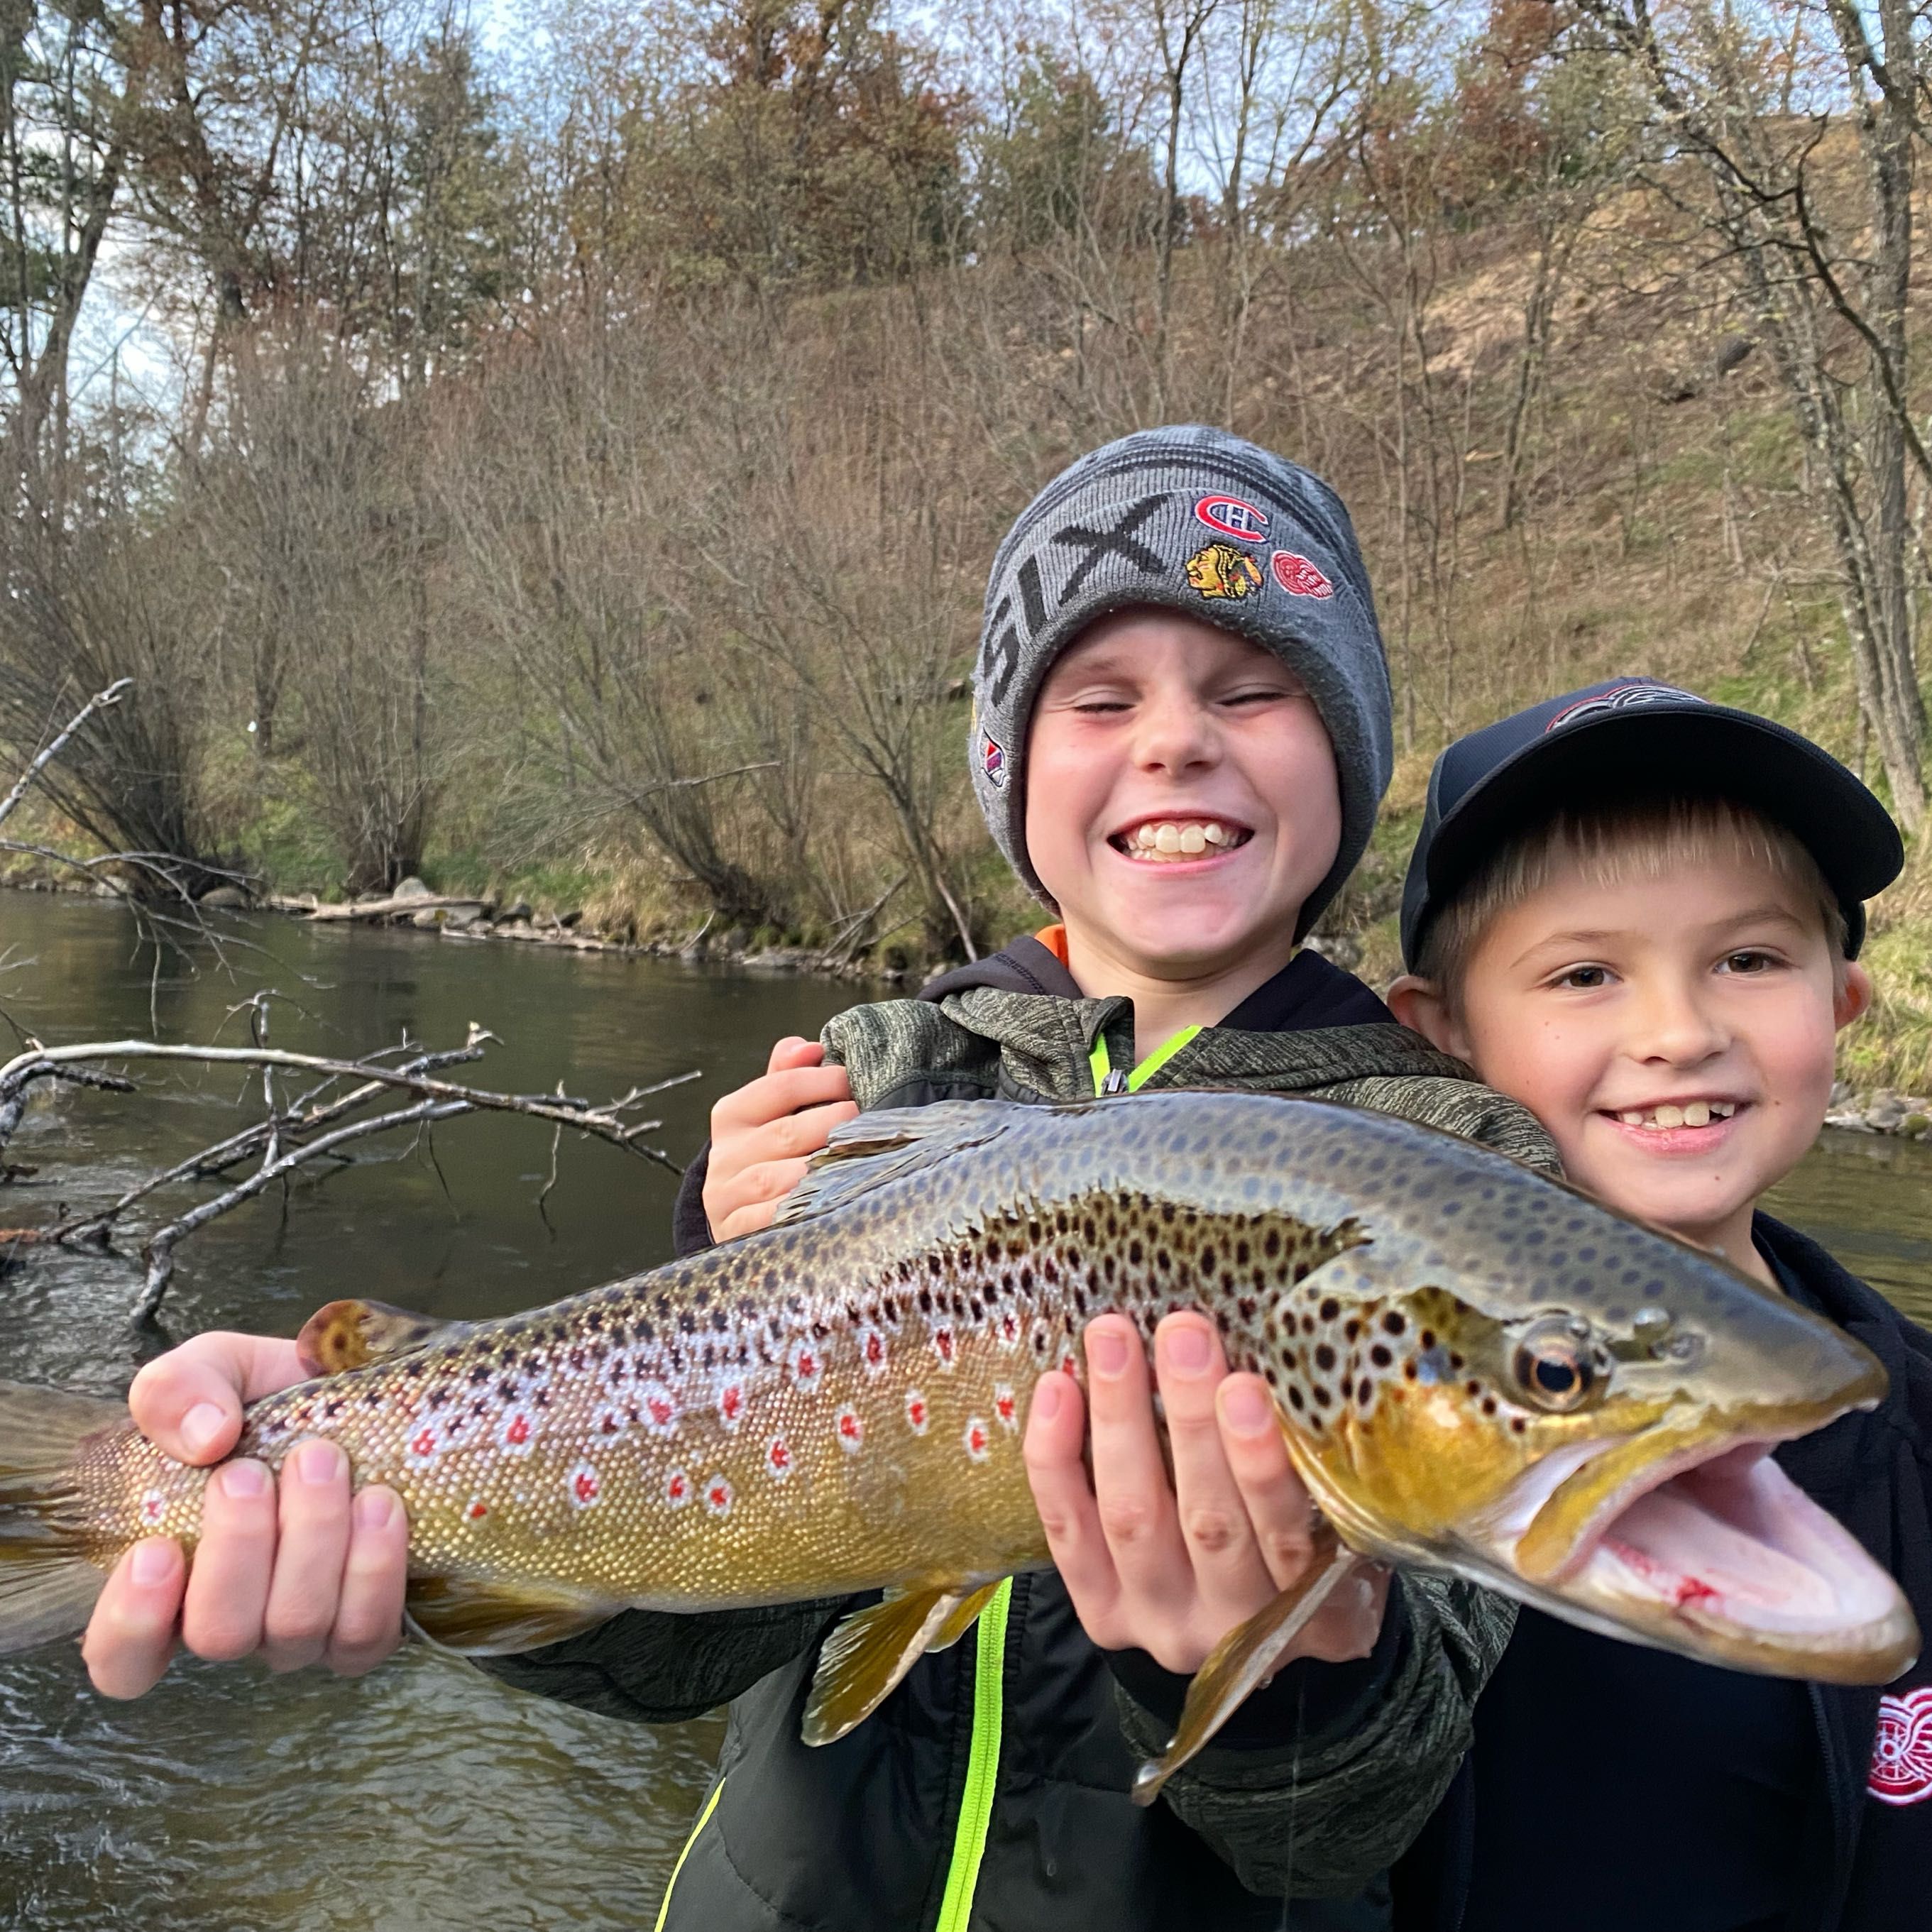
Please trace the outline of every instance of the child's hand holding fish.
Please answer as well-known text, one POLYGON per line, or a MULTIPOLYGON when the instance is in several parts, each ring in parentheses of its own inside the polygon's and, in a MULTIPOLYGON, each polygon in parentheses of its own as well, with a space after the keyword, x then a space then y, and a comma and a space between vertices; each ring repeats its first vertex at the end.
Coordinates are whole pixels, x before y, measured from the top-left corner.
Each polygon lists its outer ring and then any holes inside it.
MULTIPOLYGON (((1291 1465, 1266 1383, 1258 1374, 1229 1374, 1219 1335, 1204 1316, 1186 1311, 1167 1316, 1156 1330, 1154 1367, 1173 1460, 1170 1482, 1155 1422, 1147 1353, 1132 1323, 1118 1314, 1099 1317, 1084 1332, 1091 1390, 1091 1476, 1083 1455, 1089 1420, 1078 1382, 1064 1372, 1043 1376, 1035 1391, 1024 1444, 1028 1474, 1054 1559, 1088 1636, 1102 1649, 1142 1649, 1169 1671, 1191 1676, 1225 1636, 1300 1580, 1314 1558, 1310 1498, 1291 1465)), ((1283 1654, 1337 1661, 1368 1655, 1379 1632, 1388 1576, 1378 1567, 1340 1588, 1283 1654)))
POLYGON ((857 1114, 844 1066, 823 1065, 824 1050, 819 1042, 791 1036, 777 1041, 770 1053, 766 1073, 720 1100, 714 1107, 703 1203, 714 1238, 722 1242, 770 1226, 778 1205, 804 1176, 808 1156, 824 1149, 834 1127, 857 1114))
MULTIPOLYGON (((141 1696, 162 1676, 178 1647, 214 1661, 260 1653, 272 1669, 287 1670, 322 1661, 340 1676, 361 1676, 400 1646, 409 1529, 402 1502, 387 1486, 370 1486, 352 1502, 348 1460, 337 1444, 320 1438, 298 1448, 285 1463, 279 1485, 261 1462, 238 1459, 208 1487, 202 1537, 190 1569, 174 1540, 151 1537, 132 1546, 116 1568, 103 1590, 84 1640, 84 1657, 96 1688, 118 1698, 141 1696)), ((303 1379, 294 1341, 212 1331, 144 1366, 130 1388, 129 1403, 136 1424, 164 1451, 193 1466, 217 1462, 232 1449, 242 1427, 242 1406, 303 1379)))

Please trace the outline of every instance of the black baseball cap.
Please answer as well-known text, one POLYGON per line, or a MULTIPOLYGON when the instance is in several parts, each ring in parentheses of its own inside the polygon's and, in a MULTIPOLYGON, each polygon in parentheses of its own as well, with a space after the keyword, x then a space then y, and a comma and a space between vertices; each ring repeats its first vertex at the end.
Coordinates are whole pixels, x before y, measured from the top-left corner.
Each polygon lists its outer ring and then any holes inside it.
POLYGON ((1856 776, 1817 746, 1783 724, 1654 680, 1633 677, 1606 681, 1528 708, 1455 741, 1438 757, 1430 776, 1424 820, 1405 881, 1400 926, 1403 958, 1412 970, 1427 923, 1501 843, 1556 810, 1603 796, 1658 790, 1724 798, 1754 809, 1793 833, 1814 857, 1846 919, 1847 956, 1856 957, 1865 933, 1864 902, 1894 880, 1904 864, 1901 836, 1882 804, 1856 776))

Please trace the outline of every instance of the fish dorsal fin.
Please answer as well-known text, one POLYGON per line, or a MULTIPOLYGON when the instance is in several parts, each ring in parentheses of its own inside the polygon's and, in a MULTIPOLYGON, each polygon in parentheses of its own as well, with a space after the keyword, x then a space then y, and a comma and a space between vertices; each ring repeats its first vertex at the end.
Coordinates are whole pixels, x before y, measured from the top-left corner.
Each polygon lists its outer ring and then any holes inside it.
POLYGON ((466 1334, 474 1324, 427 1316, 373 1300, 343 1299, 328 1304, 308 1319, 296 1340, 304 1375, 311 1378, 340 1373, 419 1350, 434 1342, 454 1341, 466 1334))
POLYGON ((803 1715, 801 1736, 808 1746, 826 1744, 848 1734, 880 1705, 923 1654, 958 1641, 998 1586, 942 1582, 887 1592, 881 1601, 842 1618, 824 1642, 803 1715))
POLYGON ((1004 1109, 982 1102, 953 1101, 861 1114, 834 1130, 827 1147, 812 1159, 806 1175, 778 1208, 774 1224, 789 1223, 830 1211, 872 1190, 928 1167, 995 1137, 1004 1130, 1004 1109))
POLYGON ((439 1576, 412 1577, 408 1586, 405 1607, 409 1622, 438 1648, 468 1655, 509 1654, 559 1642, 607 1622, 624 1606, 610 1600, 544 1586, 439 1576))

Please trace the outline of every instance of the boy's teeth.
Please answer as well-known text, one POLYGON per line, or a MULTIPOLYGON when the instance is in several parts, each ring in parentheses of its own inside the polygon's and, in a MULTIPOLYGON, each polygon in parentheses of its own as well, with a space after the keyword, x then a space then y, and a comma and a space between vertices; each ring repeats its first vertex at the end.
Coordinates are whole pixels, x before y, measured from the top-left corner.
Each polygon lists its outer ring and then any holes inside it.
POLYGON ((1736 1102, 1693 1101, 1682 1106, 1662 1105, 1648 1112, 1636 1109, 1621 1111, 1617 1116, 1622 1124, 1664 1131, 1684 1126, 1695 1129, 1708 1126, 1712 1120, 1728 1120, 1736 1112, 1736 1102))
POLYGON ((1130 849, 1140 856, 1197 856, 1210 848, 1229 848, 1236 842, 1234 831, 1215 821, 1150 821, 1136 826, 1128 841, 1130 849))

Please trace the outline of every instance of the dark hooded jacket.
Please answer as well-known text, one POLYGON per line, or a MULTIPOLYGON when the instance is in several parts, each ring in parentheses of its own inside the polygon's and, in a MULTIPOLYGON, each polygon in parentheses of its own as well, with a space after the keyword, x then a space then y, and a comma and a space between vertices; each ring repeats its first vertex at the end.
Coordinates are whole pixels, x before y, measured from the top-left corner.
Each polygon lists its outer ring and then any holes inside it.
MULTIPOLYGON (((1440 1810, 1395 1874, 1400 1932, 1594 1932, 1612 1925, 1708 1932, 1924 1932, 1932 1925, 1932 1658, 1886 1688, 1778 1684, 1576 1631, 1525 1610, 1514 1643, 1478 1716, 1478 1744, 1440 1810), (1552 1862, 1576 1876, 1556 1894, 1480 1828, 1486 1802, 1523 1820, 1528 1843, 1585 1833, 1552 1862), (1695 1829, 1726 1772, 1763 1818, 1736 1817, 1731 1856, 1752 1847, 1749 1868, 1713 1871, 1695 1829), (1609 1725, 1630 1748, 1616 1756, 1600 1740, 1609 1725), (1540 1659, 1533 1674, 1516 1669, 1520 1648, 1540 1659), (1734 1762, 1742 1731, 1758 1763, 1734 1762)), ((1932 1338, 1803 1235, 1760 1214, 1755 1239, 1788 1292, 1870 1348, 1888 1372, 1889 1393, 1875 1411, 1850 1414, 1776 1451, 1784 1472, 1847 1527, 1899 1582, 1924 1630, 1932 1630, 1932 1338)))
MULTIPOLYGON (((837 1744, 810 1750, 799 1732, 820 1640, 857 1599, 687 1616, 630 1611, 586 1636, 484 1666, 513 1684, 619 1717, 664 1722, 731 1703, 718 1778, 674 1877, 662 1924, 692 1932, 902 1932, 1078 1928, 1362 1929, 1387 1924, 1384 1871, 1436 1808, 1468 1744, 1474 1700, 1508 1637, 1513 1606, 1469 1585, 1431 1577, 1399 1580, 1374 1654, 1354 1664, 1292 1664, 1144 1810, 1126 1796, 1136 1763, 1165 1747, 1186 1688, 1141 1652, 1103 1654, 1088 1640, 1055 1573, 1016 1578, 1002 1621, 983 1616, 974 1636, 922 1660, 878 1712, 837 1744)), ((853 1008, 825 1029, 827 1058, 844 1064, 862 1109, 988 1096, 1026 1102, 1091 1096, 1098 1064, 1133 1065, 1131 1002, 1085 998, 1048 947, 1028 938, 906 999, 853 1008)), ((1307 950, 1217 1026, 1197 1032, 1138 1084, 1232 1086, 1343 1100, 1430 1122, 1550 1167, 1554 1153, 1534 1120, 1402 1028, 1364 986, 1307 950)), ((700 1157, 680 1194, 676 1243, 682 1253, 710 1244, 700 1157)))

